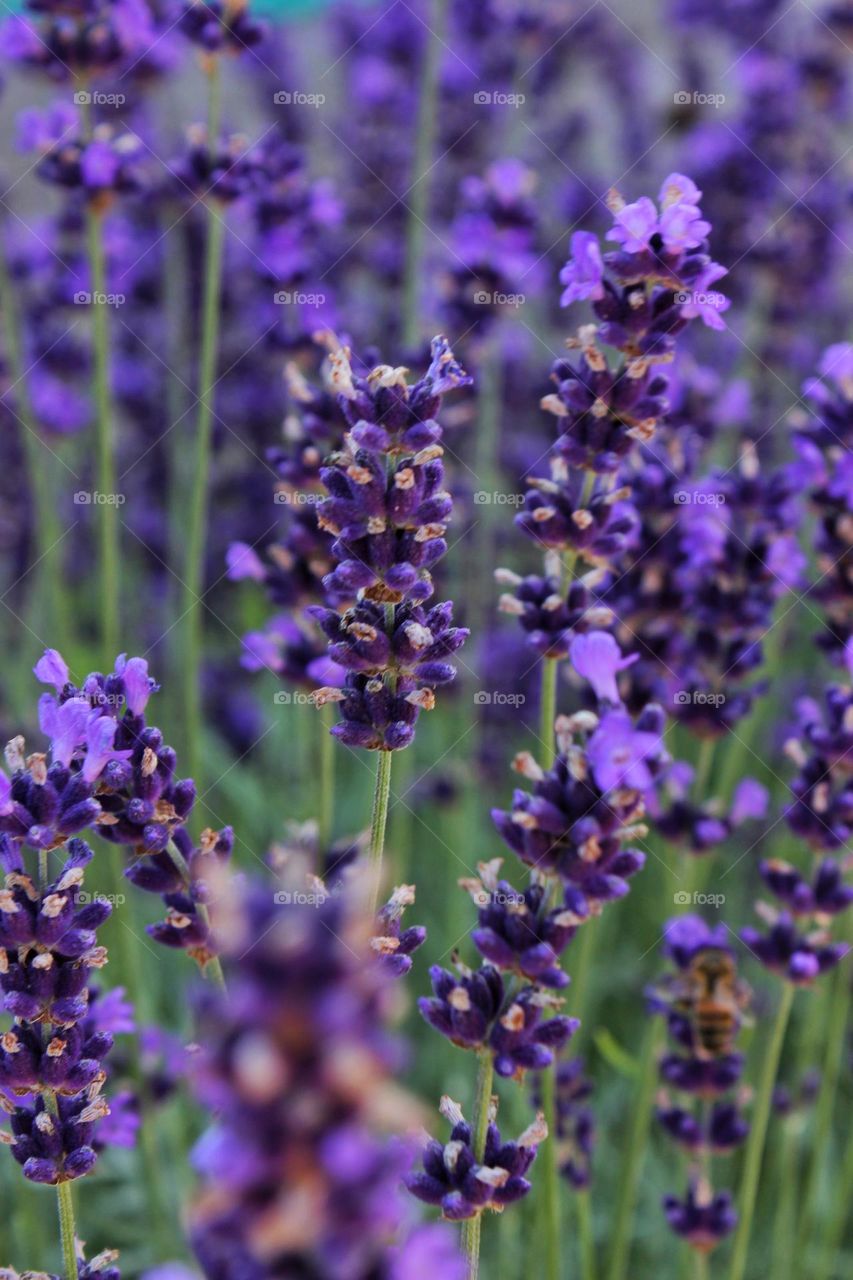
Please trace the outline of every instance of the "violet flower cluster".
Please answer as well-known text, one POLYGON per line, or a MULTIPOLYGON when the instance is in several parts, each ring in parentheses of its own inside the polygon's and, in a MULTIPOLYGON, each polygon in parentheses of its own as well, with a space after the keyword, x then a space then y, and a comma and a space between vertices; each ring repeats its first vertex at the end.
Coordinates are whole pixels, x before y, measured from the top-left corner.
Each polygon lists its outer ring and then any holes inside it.
POLYGON ((195 1161, 204 1181, 191 1214, 191 1240, 205 1274, 223 1280, 259 1280, 273 1274, 318 1274, 333 1280, 404 1280, 417 1262, 425 1273, 461 1280, 464 1271, 453 1244, 440 1228, 419 1228, 406 1235, 399 1183, 411 1162, 409 1143, 382 1135, 380 1117, 399 1131, 413 1128, 418 1113, 413 1100, 390 1087, 390 1075, 400 1067, 400 1047, 386 1029, 389 975, 369 960, 368 933, 347 892, 307 906, 284 890, 256 884, 248 886, 228 925, 229 996, 207 987, 197 999, 201 1053, 195 1074, 200 1098, 217 1116, 196 1149, 195 1161))
POLYGON ((39 723, 51 742, 50 765, 43 753, 26 756, 22 737, 11 740, 6 755, 12 778, 0 771, 0 830, 11 842, 46 852, 61 847, 69 838, 89 829, 108 842, 119 846, 126 857, 125 875, 136 887, 161 896, 167 909, 165 921, 147 927, 149 934, 164 945, 185 950, 204 967, 215 953, 207 907, 209 879, 213 870, 230 856, 234 832, 205 830, 196 845, 185 825, 195 802, 194 782, 176 778, 176 753, 164 742, 161 730, 146 723, 145 710, 155 686, 143 658, 119 656, 112 674, 91 673, 79 688, 71 682, 68 666, 57 650, 47 650, 34 669, 39 680, 54 687, 54 694, 43 693, 39 703, 39 723))
POLYGON ((316 692, 316 702, 338 702, 342 720, 331 732, 345 744, 371 750, 399 750, 411 744, 420 711, 434 706, 434 689, 454 679, 455 669, 449 660, 465 641, 467 630, 453 626, 451 603, 424 607, 433 592, 431 570, 446 551, 445 533, 453 502, 445 488, 440 427, 436 419, 443 393, 470 382, 443 337, 432 342, 430 366, 422 379, 409 385, 404 369, 378 366, 363 376, 354 373, 345 348, 333 353, 331 378, 348 427, 343 449, 331 456, 320 474, 328 495, 317 507, 318 526, 333 536, 332 552, 336 565, 323 584, 330 607, 312 606, 308 611, 330 641, 329 657, 347 673, 342 687, 326 687, 316 692), (357 602, 343 613, 332 607, 355 597, 357 602))
POLYGON ((111 914, 111 904, 103 898, 93 901, 83 888, 84 869, 94 854, 80 838, 71 839, 60 876, 39 888, 26 872, 20 844, 4 834, 0 854, 5 884, 0 899, 0 986, 4 1008, 14 1019, 0 1037, 0 1104, 9 1117, 11 1131, 1 1135, 28 1180, 55 1185, 89 1174, 97 1159, 95 1136, 100 1121, 110 1114, 103 1090, 107 1075, 103 1062, 113 1044, 112 1033, 100 1024, 98 1003, 90 1003, 90 976, 107 963, 106 949, 97 942, 97 930, 111 914))

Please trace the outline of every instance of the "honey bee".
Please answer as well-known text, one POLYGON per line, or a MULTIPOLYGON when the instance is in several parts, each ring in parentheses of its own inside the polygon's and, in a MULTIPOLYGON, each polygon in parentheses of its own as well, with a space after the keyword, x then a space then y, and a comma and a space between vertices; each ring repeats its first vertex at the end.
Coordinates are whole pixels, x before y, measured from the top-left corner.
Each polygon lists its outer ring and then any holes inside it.
POLYGON ((735 958, 722 948, 709 947, 697 951, 671 991, 674 1006, 688 1017, 701 1057, 713 1058, 722 1056, 730 1052, 742 1021, 742 1012, 748 1003, 750 995, 749 986, 738 977, 735 958))

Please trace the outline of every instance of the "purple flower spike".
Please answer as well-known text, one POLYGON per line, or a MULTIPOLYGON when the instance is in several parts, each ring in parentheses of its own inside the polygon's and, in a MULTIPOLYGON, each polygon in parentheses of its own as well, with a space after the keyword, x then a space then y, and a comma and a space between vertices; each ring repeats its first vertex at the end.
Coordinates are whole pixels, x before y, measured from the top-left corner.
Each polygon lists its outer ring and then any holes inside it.
POLYGON ((795 985, 810 986, 823 973, 835 967, 851 948, 845 943, 832 943, 824 933, 805 935, 798 932, 791 916, 784 912, 770 925, 765 935, 750 927, 742 929, 741 934, 742 941, 764 966, 795 985))
POLYGON ((729 1192, 720 1192, 712 1195, 706 1186, 700 1185, 690 1186, 683 1201, 672 1195, 664 1197, 663 1206, 670 1228, 678 1235, 686 1239, 692 1248, 704 1253, 710 1252, 728 1235, 733 1231, 737 1223, 737 1216, 729 1192))
POLYGON ((440 1112, 453 1126, 448 1144, 429 1141, 423 1151, 423 1171, 406 1175, 405 1185, 417 1199, 440 1207, 444 1218, 451 1221, 462 1221, 477 1216, 488 1208, 499 1210, 527 1195, 532 1186, 525 1176, 535 1158, 538 1145, 547 1137, 547 1128, 541 1113, 516 1142, 505 1142, 495 1124, 490 1122, 482 1161, 474 1153, 471 1127, 465 1122, 460 1106, 447 1097, 443 1097, 440 1112))

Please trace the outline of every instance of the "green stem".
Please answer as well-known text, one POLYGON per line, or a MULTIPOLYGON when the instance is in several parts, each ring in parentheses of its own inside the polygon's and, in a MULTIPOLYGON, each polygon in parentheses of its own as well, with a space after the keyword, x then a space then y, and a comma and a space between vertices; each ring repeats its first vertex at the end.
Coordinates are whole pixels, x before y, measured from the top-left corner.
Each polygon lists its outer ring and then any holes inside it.
MULTIPOLYGON (((57 1183, 57 1195, 63 1268, 65 1272, 65 1280, 77 1280, 78 1275, 75 1220, 70 1180, 57 1183)), ((51 1091, 47 1091, 42 1094, 47 1112, 55 1119, 59 1121, 59 1110, 56 1095, 51 1091)))
POLYGON ((780 1185, 773 1230, 773 1249, 770 1273, 776 1280, 790 1280, 794 1256, 803 1256, 795 1254, 795 1231, 797 1219, 797 1181, 798 1155, 796 1135, 792 1130, 790 1123, 783 1121, 777 1166, 780 1185))
POLYGON ((707 1280, 709 1273, 708 1255, 700 1250, 694 1249, 692 1252, 692 1264, 694 1280, 707 1280))
POLYGON ((208 211, 204 275, 201 344, 199 368, 198 409, 187 529, 183 600, 184 635, 183 654, 183 679, 185 703, 185 730, 190 774, 201 786, 201 676, 203 605, 202 599, 204 572, 213 408, 212 401, 215 385, 225 224, 223 216, 210 204, 208 211))
POLYGON ((576 1195, 578 1222, 578 1229, 581 1265, 581 1273, 582 1280, 596 1280, 596 1258, 591 1206, 591 1197, 589 1189, 582 1189, 576 1195))
POLYGON ((784 982, 781 1001, 766 1054, 755 1100, 749 1137, 747 1141, 738 1205, 740 1217, 735 1239, 729 1280, 743 1280, 746 1266, 762 1161, 774 1087, 795 990, 792 984, 784 982))
POLYGON ((847 1011, 850 998, 849 976, 841 965, 836 972, 829 1014, 828 1035, 825 1053, 825 1060, 815 1112, 814 1128, 811 1139, 811 1160, 801 1204, 801 1212, 795 1257, 802 1257, 810 1231, 813 1210, 818 1200, 820 1178, 825 1167, 837 1084, 840 1074, 847 1028, 847 1011))
POLYGON ((421 69, 413 167, 413 180, 410 187, 405 238, 405 272, 403 286, 403 349, 413 348, 419 340, 422 323, 420 308, 423 275, 425 235, 429 218, 429 201, 432 174, 431 167, 435 143, 441 48, 448 0, 432 0, 430 13, 426 24, 429 28, 421 69))
POLYGON ((539 747, 537 755, 543 768, 547 770, 553 765, 556 755, 554 727, 556 716, 558 664, 555 659, 546 658, 543 663, 540 700, 539 747))
MULTIPOLYGON (((478 1161, 483 1159, 489 1120, 493 1074, 493 1056, 487 1048, 478 1052, 478 1067, 473 1116, 473 1124, 474 1154, 478 1161)), ((462 1247, 467 1266, 466 1280, 478 1280, 481 1230, 481 1214, 477 1213, 474 1217, 465 1220, 462 1225, 462 1247)))
POLYGON ((321 856, 326 854, 332 839, 335 796, 335 740, 330 732, 333 721, 333 707, 328 705, 321 708, 320 715, 319 805, 318 826, 318 837, 321 856))
POLYGON ((557 1144, 556 1061, 542 1073, 542 1109, 548 1126, 549 1138, 544 1145, 542 1156, 544 1160, 543 1182, 544 1236, 544 1263, 543 1274, 546 1280, 559 1280, 560 1266, 559 1204, 560 1198, 557 1144))
POLYGON ((625 1280, 631 1243, 631 1228, 640 1175, 647 1146, 655 1090, 657 1067, 657 1053, 662 1033, 661 1020, 656 1018, 648 1021, 645 1032, 640 1064, 634 1113, 626 1152, 622 1160, 608 1274, 608 1280, 625 1280))
POLYGON ((377 763, 369 842, 369 859, 371 883, 371 913, 375 912, 377 906, 382 876, 382 864, 389 805, 391 774, 393 751, 380 750, 377 754, 377 763))
POLYGON ((57 1184, 57 1194, 63 1262, 67 1280, 77 1280, 78 1273, 76 1245, 76 1233, 71 1183, 67 1181, 57 1184))
POLYGON ((42 444, 37 428, 27 385, 22 340, 22 323, 4 252, 0 252, 0 299, 8 369, 14 384, 13 392, 22 429, 21 433, 34 509, 33 530, 39 577, 43 587, 32 594, 35 600, 41 595, 45 605, 45 618, 34 628, 46 637, 60 633, 67 643, 61 554, 58 547, 61 537, 60 523, 57 518, 57 505, 51 492, 50 475, 50 450, 42 444))
POLYGON ((707 798, 705 794, 711 781, 715 750, 717 738, 706 738, 701 741, 693 784, 693 793, 697 803, 700 803, 707 798))
POLYGON ((86 238, 92 289, 93 381, 96 417, 97 480, 98 492, 97 513, 99 537, 99 565, 101 644, 103 661, 111 666, 119 646, 120 606, 119 532, 114 445, 114 414, 110 382, 106 263, 103 233, 103 214, 89 203, 86 212, 86 238))
POLYGON ((822 1255, 812 1280, 827 1280, 838 1259, 838 1253, 849 1221, 850 1205, 853 1198, 853 1143, 848 1139, 846 1143, 846 1150, 835 1193, 833 1211, 825 1231, 822 1255))
POLYGON ((500 351, 493 341, 483 349, 477 382, 477 409, 473 464, 475 483, 483 500, 475 506, 476 520, 471 530, 472 556, 476 569, 472 580, 460 562, 454 570, 464 578, 458 584, 470 600, 472 634, 484 636, 493 604, 496 527, 500 514, 496 508, 500 481, 498 463, 502 398, 502 364, 500 351))

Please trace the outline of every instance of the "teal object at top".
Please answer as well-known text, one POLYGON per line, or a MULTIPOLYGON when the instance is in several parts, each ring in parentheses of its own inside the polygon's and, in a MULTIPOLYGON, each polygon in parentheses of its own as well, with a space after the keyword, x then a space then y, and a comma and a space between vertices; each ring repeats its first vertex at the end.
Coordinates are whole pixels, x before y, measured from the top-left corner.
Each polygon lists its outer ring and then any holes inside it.
POLYGON ((321 11, 328 7, 329 0, 252 0, 251 7, 253 11, 266 16, 279 16, 283 17, 296 16, 302 16, 321 11))

